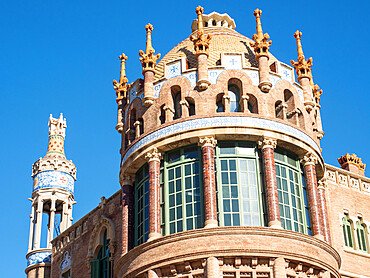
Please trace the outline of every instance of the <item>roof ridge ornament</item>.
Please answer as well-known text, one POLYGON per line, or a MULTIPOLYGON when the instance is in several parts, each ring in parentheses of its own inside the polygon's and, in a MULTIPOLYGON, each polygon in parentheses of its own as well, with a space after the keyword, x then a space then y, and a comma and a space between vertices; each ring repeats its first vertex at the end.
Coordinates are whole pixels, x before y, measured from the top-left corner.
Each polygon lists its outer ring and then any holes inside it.
POLYGON ((366 164, 362 163, 362 162, 361 158, 357 157, 357 155, 355 154, 349 155, 351 154, 347 153, 339 158, 338 157, 338 161, 341 166, 342 169, 346 169, 344 168, 349 164, 351 164, 357 166, 359 169, 360 170, 364 172, 365 170, 366 164))
POLYGON ((145 53, 141 50, 139 51, 139 55, 141 56, 140 60, 142 64, 143 69, 143 73, 149 70, 154 72, 154 69, 156 65, 156 61, 161 57, 161 54, 154 55, 155 51, 152 45, 152 41, 151 36, 153 29, 153 27, 149 22, 145 27, 147 34, 146 49, 145 53))
POLYGON ((198 19, 198 25, 197 36, 192 35, 191 34, 189 38, 194 44, 194 50, 197 52, 195 53, 196 59, 200 54, 204 54, 208 56, 209 56, 209 49, 210 41, 212 37, 210 34, 206 35, 204 33, 203 21, 202 17, 204 9, 203 7, 199 6, 196 9, 196 11, 198 19))
POLYGON ((128 89, 128 80, 126 76, 125 67, 126 60, 129 58, 123 53, 119 56, 120 61, 121 59, 121 64, 120 79, 118 83, 116 80, 113 80, 113 85, 117 96, 116 101, 123 100, 121 99, 126 98, 126 93, 128 89))
POLYGON ((270 37, 267 33, 263 34, 262 26, 261 21, 261 17, 262 11, 258 9, 256 9, 253 14, 255 16, 257 25, 256 28, 257 32, 258 33, 253 35, 252 40, 254 40, 254 42, 250 42, 251 47, 253 47, 256 54, 256 60, 258 60, 259 56, 264 55, 268 55, 269 47, 270 47, 272 43, 271 39, 269 42, 270 37))
POLYGON ((291 60, 291 64, 295 69, 298 77, 297 78, 298 80, 303 77, 307 77, 307 78, 311 79, 312 75, 311 71, 312 63, 312 57, 310 57, 307 61, 305 58, 301 42, 302 32, 301 32, 297 30, 294 34, 294 38, 296 38, 297 45, 297 49, 298 57, 297 62, 293 61, 295 60, 291 60))

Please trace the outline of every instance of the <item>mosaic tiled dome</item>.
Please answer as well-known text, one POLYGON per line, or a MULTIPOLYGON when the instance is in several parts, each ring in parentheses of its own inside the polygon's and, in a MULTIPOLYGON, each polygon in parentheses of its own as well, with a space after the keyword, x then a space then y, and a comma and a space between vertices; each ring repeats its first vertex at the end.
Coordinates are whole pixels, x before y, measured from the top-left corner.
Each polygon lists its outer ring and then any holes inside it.
MULTIPOLYGON (((251 39, 241 34, 234 30, 235 26, 230 24, 227 26, 214 26, 208 27, 208 21, 219 17, 220 15, 216 13, 212 13, 203 17, 205 25, 204 30, 205 34, 211 34, 212 38, 210 44, 210 48, 208 62, 208 67, 215 67, 221 64, 221 53, 244 53, 244 65, 247 67, 253 67, 257 68, 258 66, 253 49, 250 45, 251 39)), ((161 79, 164 75, 164 65, 169 62, 184 57, 187 59, 187 66, 189 69, 197 67, 197 61, 195 57, 194 44, 188 37, 167 53, 157 65, 155 69, 155 80, 161 79)), ((274 63, 277 59, 269 53, 269 64, 274 63)), ((226 14, 220 16, 228 18, 230 22, 235 22, 226 14)), ((193 35, 197 31, 194 25, 195 20, 192 27, 193 35)))

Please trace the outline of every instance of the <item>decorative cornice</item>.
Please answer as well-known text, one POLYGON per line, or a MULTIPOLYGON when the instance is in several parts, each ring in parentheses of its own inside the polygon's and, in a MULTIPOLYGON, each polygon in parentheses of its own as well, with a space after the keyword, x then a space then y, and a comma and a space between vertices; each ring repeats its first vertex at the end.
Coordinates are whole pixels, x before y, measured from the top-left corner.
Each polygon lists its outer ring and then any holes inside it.
POLYGON ((310 165, 316 165, 318 163, 318 159, 316 155, 315 156, 312 152, 308 152, 300 161, 303 166, 310 165))
POLYGON ((298 81, 299 80, 303 77, 307 77, 307 78, 311 79, 312 74, 311 73, 312 61, 312 57, 310 57, 307 61, 305 58, 302 47, 301 41, 302 33, 297 30, 294 35, 294 38, 296 38, 297 45, 298 59, 296 63, 294 60, 291 60, 291 65, 295 68, 297 76, 298 81))
POLYGON ((216 146, 217 142, 217 140, 212 136, 207 136, 203 137, 200 137, 199 140, 199 144, 202 148, 205 147, 210 146, 214 148, 216 146))
POLYGON ((151 34, 153 30, 153 27, 149 22, 145 27, 147 34, 146 49, 145 53, 141 50, 139 51, 139 55, 141 56, 140 60, 142 64, 143 70, 143 74, 147 71, 153 71, 154 73, 154 69, 156 65, 156 61, 161 57, 161 54, 154 55, 155 51, 153 47, 152 48, 152 43, 151 34))
POLYGON ((343 168, 348 164, 352 164, 358 167, 361 171, 365 171, 366 165, 367 164, 362 163, 361 158, 357 157, 357 155, 355 154, 349 155, 349 153, 347 153, 339 158, 338 157, 338 161, 341 166, 341 168, 343 168))
POLYGON ((43 157, 45 158, 41 158, 34 163, 32 169, 32 178, 36 175, 41 172, 48 171, 58 171, 66 173, 70 175, 76 180, 76 167, 72 161, 64 158, 48 157, 43 157))
POLYGON ((127 96, 126 94, 128 89, 128 80, 126 76, 125 67, 126 60, 129 58, 123 53, 119 56, 120 61, 121 59, 121 64, 120 79, 118 83, 116 80, 113 80, 113 85, 116 92, 116 97, 117 95, 116 101, 117 103, 124 98, 128 97, 127 96))
POLYGON ((154 160, 160 161, 160 160, 162 156, 162 154, 158 151, 159 150, 155 147, 145 155, 145 159, 147 159, 149 163, 150 162, 154 160))
POLYGON ((270 47, 272 42, 267 40, 271 39, 270 38, 268 34, 268 33, 263 34, 262 26, 261 21, 261 17, 262 11, 258 9, 256 9, 253 15, 255 16, 257 25, 256 28, 258 33, 253 35, 252 40, 254 40, 254 42, 250 42, 250 44, 254 49, 254 51, 256 55, 256 59, 257 61, 259 57, 264 56, 268 56, 269 47, 270 47))
POLYGON ((272 138, 264 137, 263 140, 258 141, 258 147, 262 149, 262 150, 266 148, 270 148, 275 149, 277 145, 277 140, 272 138))
POLYGON ((209 47, 210 41, 212 37, 210 34, 206 35, 204 33, 203 25, 203 21, 202 17, 204 9, 200 6, 196 7, 196 11, 198 19, 198 25, 197 36, 191 35, 190 35, 189 39, 194 43, 195 57, 197 57, 201 54, 209 55, 209 47))

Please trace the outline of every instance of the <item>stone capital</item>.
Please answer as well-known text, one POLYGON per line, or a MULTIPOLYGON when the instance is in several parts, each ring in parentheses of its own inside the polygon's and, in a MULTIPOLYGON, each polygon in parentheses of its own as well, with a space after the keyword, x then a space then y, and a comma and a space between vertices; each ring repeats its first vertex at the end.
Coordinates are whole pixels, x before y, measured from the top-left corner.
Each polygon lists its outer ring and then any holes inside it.
POLYGON ((145 157, 148 161, 149 162, 153 161, 154 160, 160 161, 162 155, 155 146, 154 148, 145 155, 145 157))
POLYGON ((200 137, 199 140, 199 144, 201 147, 202 148, 208 146, 210 146, 214 148, 216 146, 217 142, 217 140, 212 136, 206 136, 204 137, 200 137))
POLYGON ((123 174, 120 178, 120 182, 121 186, 128 185, 129 185, 133 186, 134 182, 134 176, 127 174, 123 174))
POLYGON ((258 147, 262 149, 262 150, 266 148, 270 148, 275 149, 277 145, 277 140, 272 138, 264 137, 263 140, 258 141, 258 147))
POLYGON ((175 112, 174 108, 173 108, 169 106, 165 105, 163 108, 164 111, 167 111, 168 110, 174 114, 175 112))
POLYGON ((178 103, 181 105, 186 105, 184 106, 189 107, 189 105, 187 101, 186 100, 182 100, 178 103))
POLYGON ((318 161, 317 155, 316 157, 312 152, 308 152, 300 161, 303 166, 310 165, 316 165, 318 161))
POLYGON ((327 186, 327 182, 325 177, 323 178, 322 179, 318 181, 318 189, 323 189, 325 190, 327 186))

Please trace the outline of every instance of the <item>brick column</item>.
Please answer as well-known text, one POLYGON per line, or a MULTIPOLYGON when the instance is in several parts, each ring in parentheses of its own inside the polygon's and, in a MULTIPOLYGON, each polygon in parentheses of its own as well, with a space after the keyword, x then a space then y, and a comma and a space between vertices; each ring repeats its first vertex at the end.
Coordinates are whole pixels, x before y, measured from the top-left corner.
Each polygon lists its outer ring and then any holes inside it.
POLYGON ((318 193, 321 210, 322 217, 322 221, 323 225, 322 224, 324 238, 327 243, 331 244, 331 238, 329 224, 329 220, 327 208, 326 199, 326 186, 327 188, 326 178, 322 178, 318 183, 318 193))
POLYGON ((128 252, 133 246, 133 232, 134 200, 133 201, 134 196, 133 194, 134 178, 129 175, 123 175, 122 179, 120 180, 122 192, 122 237, 121 241, 122 245, 122 255, 128 252))
POLYGON ((324 240, 323 232, 322 227, 322 221, 321 208, 320 204, 318 191, 317 186, 317 181, 315 165, 317 162, 317 157, 311 153, 307 153, 300 162, 304 165, 304 170, 307 192, 308 204, 309 208, 312 232, 314 236, 322 240, 324 240))
POLYGON ((206 276, 204 277, 211 278, 218 278, 220 277, 220 273, 219 262, 217 258, 215 257, 208 257, 206 261, 206 276))
POLYGON ((205 228, 210 228, 218 226, 217 215, 217 209, 216 186, 215 176, 214 155, 214 148, 217 142, 214 137, 208 136, 210 137, 205 137, 199 138, 199 144, 202 149, 203 173, 204 200, 205 212, 205 228))
POLYGON ((156 147, 154 148, 146 154, 145 158, 148 159, 149 167, 149 237, 149 241, 161 236, 161 229, 160 206, 160 162, 161 154, 156 147))
POLYGON ((267 200, 268 214, 268 226, 274 228, 281 228, 280 214, 279 205, 277 184, 276 175, 275 163, 274 156, 274 150, 278 142, 274 139, 269 138, 265 138, 257 143, 262 150, 262 155, 264 171, 264 175, 265 179, 267 200))

